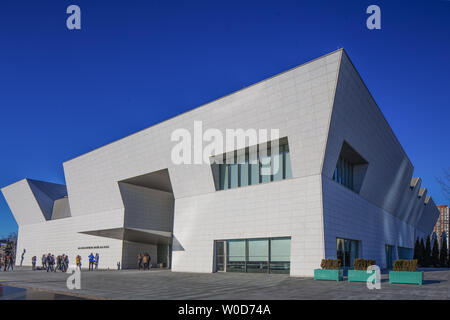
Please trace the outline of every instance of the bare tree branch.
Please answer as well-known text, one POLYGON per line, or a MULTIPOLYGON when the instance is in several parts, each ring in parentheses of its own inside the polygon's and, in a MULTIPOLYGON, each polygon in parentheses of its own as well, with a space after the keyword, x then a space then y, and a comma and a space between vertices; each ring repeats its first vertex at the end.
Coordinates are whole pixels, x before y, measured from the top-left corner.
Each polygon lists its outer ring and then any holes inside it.
POLYGON ((450 200, 450 167, 446 169, 443 169, 444 173, 444 176, 441 178, 437 178, 438 183, 440 184, 445 197, 449 202, 450 200))

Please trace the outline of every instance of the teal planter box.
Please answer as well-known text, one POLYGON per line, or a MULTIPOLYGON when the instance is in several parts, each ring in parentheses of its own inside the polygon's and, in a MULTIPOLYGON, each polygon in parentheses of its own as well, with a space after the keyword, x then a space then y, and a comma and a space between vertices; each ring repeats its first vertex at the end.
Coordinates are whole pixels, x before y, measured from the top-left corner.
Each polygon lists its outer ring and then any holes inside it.
POLYGON ((423 272, 401 271, 390 271, 389 274, 389 283, 396 283, 411 284, 415 284, 422 285, 423 279, 423 272))
POLYGON ((373 270, 369 273, 368 274, 366 270, 348 270, 348 282, 367 282, 367 279, 371 276, 375 274, 375 270, 373 270))
POLYGON ((314 272, 314 280, 331 280, 336 281, 338 282, 343 280, 343 269, 334 270, 332 269, 315 269, 314 272))

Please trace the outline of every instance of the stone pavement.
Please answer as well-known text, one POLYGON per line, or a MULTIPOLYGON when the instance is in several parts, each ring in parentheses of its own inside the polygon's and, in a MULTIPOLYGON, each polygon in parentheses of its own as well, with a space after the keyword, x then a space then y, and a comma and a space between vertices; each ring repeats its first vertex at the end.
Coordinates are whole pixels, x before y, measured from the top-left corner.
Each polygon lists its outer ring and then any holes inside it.
POLYGON ((326 281, 315 281, 310 278, 300 278, 283 275, 224 273, 205 274, 193 273, 181 273, 155 269, 148 271, 127 270, 115 271, 82 271, 81 276, 81 290, 70 290, 65 286, 68 275, 60 272, 56 273, 48 273, 44 271, 32 271, 25 267, 11 272, 0 272, 0 284, 7 286, 33 289, 60 294, 93 299, 180 299, 184 300, 193 299, 246 299, 250 300, 293 299, 439 299, 450 299, 450 269, 425 269, 423 286, 396 284, 388 284, 387 274, 382 274, 382 285, 381 290, 369 290, 364 283, 354 283, 326 281))

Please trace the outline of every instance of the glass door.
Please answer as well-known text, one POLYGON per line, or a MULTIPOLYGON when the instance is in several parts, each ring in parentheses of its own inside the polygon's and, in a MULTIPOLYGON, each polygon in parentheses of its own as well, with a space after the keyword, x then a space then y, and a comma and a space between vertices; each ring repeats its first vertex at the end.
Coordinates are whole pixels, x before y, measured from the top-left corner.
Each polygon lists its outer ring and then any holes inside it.
POLYGON ((215 244, 215 272, 221 271, 225 271, 225 259, 226 255, 225 250, 226 250, 225 241, 216 241, 215 244))
POLYGON ((341 259, 341 266, 345 268, 349 268, 353 267, 354 258, 355 259, 359 257, 359 241, 355 240, 345 239, 341 238, 337 238, 337 259, 341 259))
POLYGON ((389 270, 390 269, 393 267, 393 259, 394 247, 390 245, 386 245, 386 266, 389 270))

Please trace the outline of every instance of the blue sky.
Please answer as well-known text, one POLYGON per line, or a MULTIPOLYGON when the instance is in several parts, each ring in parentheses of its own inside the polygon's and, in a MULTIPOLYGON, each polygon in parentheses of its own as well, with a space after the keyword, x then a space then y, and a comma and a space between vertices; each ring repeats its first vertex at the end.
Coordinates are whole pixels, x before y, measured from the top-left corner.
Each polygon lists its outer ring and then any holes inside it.
MULTIPOLYGON (((450 166, 449 136, 450 102, 450 1, 441 0, 417 1, 233 1, 161 1, 45 0, 35 1, 1 0, 0 9, 0 188, 26 177, 64 184, 63 162, 108 143, 339 48, 345 48, 415 167, 415 175, 421 176, 436 202, 444 202, 444 197, 434 177, 442 175, 442 168, 450 166), (70 31, 66 28, 66 8, 72 4, 80 5, 82 15, 82 30, 70 31), (367 30, 365 9, 373 3, 381 7, 381 30, 367 30)), ((4 199, 0 195, 0 236, 18 228, 4 199)))

